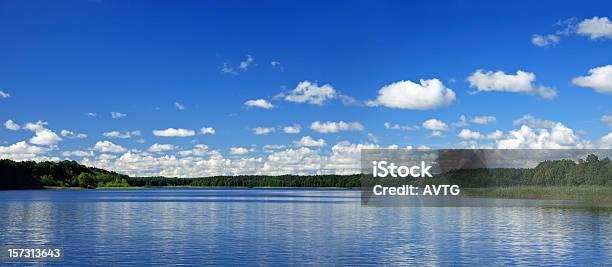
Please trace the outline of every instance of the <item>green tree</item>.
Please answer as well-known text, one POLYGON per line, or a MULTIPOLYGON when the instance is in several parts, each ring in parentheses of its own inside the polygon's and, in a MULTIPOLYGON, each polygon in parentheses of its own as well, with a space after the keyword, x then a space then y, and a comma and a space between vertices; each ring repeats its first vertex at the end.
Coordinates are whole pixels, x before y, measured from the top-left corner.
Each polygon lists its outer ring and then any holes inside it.
POLYGON ((52 186, 57 184, 53 176, 48 174, 47 174, 40 176, 40 180, 42 184, 48 186, 52 186))
POLYGON ((97 184, 97 182, 94 175, 85 172, 80 174, 77 177, 78 184, 80 187, 89 188, 95 188, 97 184))

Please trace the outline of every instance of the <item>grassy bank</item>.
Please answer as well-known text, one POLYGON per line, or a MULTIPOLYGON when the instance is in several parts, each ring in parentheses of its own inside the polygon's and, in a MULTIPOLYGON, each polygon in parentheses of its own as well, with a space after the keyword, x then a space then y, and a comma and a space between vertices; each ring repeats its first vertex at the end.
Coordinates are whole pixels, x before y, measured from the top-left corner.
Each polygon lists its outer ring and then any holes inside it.
POLYGON ((565 200, 572 200, 587 201, 595 203, 608 204, 612 204, 612 187, 606 186, 520 186, 511 186, 507 187, 475 188, 466 188, 462 189, 462 195, 498 198, 527 199, 565 200))

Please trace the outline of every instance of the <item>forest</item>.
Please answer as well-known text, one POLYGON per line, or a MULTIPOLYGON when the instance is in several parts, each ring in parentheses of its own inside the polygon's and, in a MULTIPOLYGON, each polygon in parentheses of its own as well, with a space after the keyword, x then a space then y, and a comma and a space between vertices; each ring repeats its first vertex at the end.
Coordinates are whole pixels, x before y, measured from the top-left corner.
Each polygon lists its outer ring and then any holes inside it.
POLYGON ((571 160, 550 160, 541 162, 534 168, 500 168, 478 169, 464 169, 451 171, 434 177, 433 180, 426 181, 422 179, 417 182, 424 182, 438 184, 456 184, 462 187, 489 187, 512 186, 524 185, 529 186, 566 186, 589 185, 603 185, 612 186, 612 164, 609 158, 599 159, 595 154, 590 154, 584 159, 580 159, 576 162, 571 160))
MULTIPOLYGON (((0 162, 0 189, 12 189, 58 187, 78 187, 85 188, 108 187, 154 187, 173 186, 196 187, 326 187, 357 188, 375 181, 360 174, 348 175, 316 175, 306 176, 292 175, 270 176, 260 175, 220 176, 196 178, 142 177, 132 177, 114 172, 82 165, 75 161, 45 162, 24 161, 20 162, 3 159, 0 162)), ((608 158, 601 159, 592 154, 578 161, 566 160, 554 160, 541 162, 534 168, 463 169, 450 171, 430 178, 425 178, 405 180, 386 180, 381 182, 392 184, 409 182, 416 185, 423 184, 456 184, 462 187, 470 187, 474 188, 525 185, 546 186, 570 186, 585 185, 612 186, 612 161, 608 158)), ((380 179, 374 182, 381 183, 380 179)))
POLYGON ((0 159, 0 189, 40 188, 46 186, 91 188, 100 187, 128 187, 130 177, 114 172, 108 171, 101 169, 88 167, 80 164, 75 161, 68 161, 68 160, 56 162, 46 161, 42 162, 26 161, 19 162, 6 159, 0 159))

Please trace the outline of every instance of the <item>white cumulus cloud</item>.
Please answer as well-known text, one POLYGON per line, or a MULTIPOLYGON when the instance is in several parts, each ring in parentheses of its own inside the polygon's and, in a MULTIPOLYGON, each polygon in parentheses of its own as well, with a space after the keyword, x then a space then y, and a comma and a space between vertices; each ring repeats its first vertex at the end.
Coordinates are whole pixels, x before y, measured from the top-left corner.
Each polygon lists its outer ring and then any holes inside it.
POLYGON ((18 161, 27 160, 34 160, 38 161, 47 160, 60 160, 58 159, 50 158, 43 155, 51 151, 51 149, 46 147, 37 146, 29 144, 24 141, 21 141, 16 143, 9 146, 0 146, 0 158, 6 159, 10 159, 18 161))
POLYGON ((200 129, 200 133, 203 135, 208 135, 206 134, 213 135, 217 132, 216 131, 214 128, 210 127, 203 127, 200 129))
POLYGON ((10 97, 10 94, 7 92, 3 92, 5 91, 0 90, 0 98, 6 98, 10 97))
POLYGON ((334 99, 337 95, 336 91, 331 85, 327 84, 320 86, 315 82, 311 82, 307 80, 299 83, 296 88, 295 88, 286 95, 284 99, 287 101, 299 103, 307 103, 317 105, 323 105, 327 101, 334 99))
POLYGON ((463 139, 480 139, 482 136, 480 132, 469 130, 471 129, 462 129, 457 136, 463 139))
POLYGON ((607 65, 605 66, 597 67, 589 70, 589 76, 582 76, 572 79, 572 83, 578 86, 585 87, 593 88, 596 92, 608 94, 612 94, 612 65, 607 65))
POLYGON ((398 130, 411 131, 420 129, 421 128, 417 125, 407 125, 393 124, 389 122, 384 122, 383 126, 384 124, 385 129, 398 130))
POLYGON ((156 143, 152 145, 151 145, 148 150, 150 152, 161 152, 173 150, 175 149, 175 146, 171 144, 160 144, 156 143))
POLYGON ((271 109, 275 107, 268 101, 264 99, 256 99, 254 100, 249 100, 244 103, 245 106, 248 107, 256 107, 264 109, 271 109))
POLYGON ((271 133, 275 131, 275 129, 271 127, 257 127, 252 129, 253 133, 257 135, 265 135, 271 133))
POLYGON ((502 131, 498 130, 496 130, 486 135, 486 138, 489 139, 498 140, 502 138, 503 138, 504 135, 502 131))
POLYGON ((166 128, 168 129, 158 130, 154 130, 153 133, 155 136, 166 137, 188 137, 196 135, 194 130, 179 128, 166 128))
POLYGON ((556 123, 551 129, 533 129, 527 125, 523 125, 518 129, 510 131, 504 138, 497 140, 497 147, 503 149, 516 149, 520 148, 541 149, 577 148, 585 147, 580 141, 579 137, 575 135, 573 130, 560 123, 556 123))
POLYGON ((87 138, 87 134, 81 133, 74 133, 73 131, 69 131, 69 130, 64 129, 60 131, 61 136, 72 139, 82 139, 87 138))
POLYGON ((247 148, 241 147, 231 147, 230 150, 230 154, 233 155, 243 155, 249 153, 249 150, 247 148))
POLYGON ((262 149, 265 153, 272 153, 276 151, 281 149, 285 149, 287 146, 285 145, 271 144, 267 144, 263 146, 262 149))
POLYGON ((316 121, 311 124, 310 128, 315 131, 321 133, 336 133, 342 131, 360 131, 364 130, 363 125, 358 122, 346 122, 342 121, 336 122, 328 121, 324 122, 316 121))
POLYGON ((444 131, 448 130, 448 125, 442 121, 437 119, 430 119, 428 120, 427 120, 422 123, 422 127, 429 130, 438 131, 444 131))
POLYGON ((73 151, 66 151, 62 152, 62 156, 67 157, 93 157, 93 152, 89 151, 79 150, 75 150, 73 151))
POLYGON ((35 133, 35 136, 29 139, 29 143, 37 145, 54 145, 58 143, 63 139, 56 134, 56 133, 46 128, 45 129, 46 122, 42 121, 39 121, 35 123, 27 123, 24 127, 24 129, 32 131, 35 133))
POLYGON ((11 130, 15 131, 20 129, 21 128, 20 125, 11 120, 7 120, 4 124, 5 128, 11 130))
POLYGON ((178 152, 179 155, 184 156, 204 156, 208 151, 208 146, 204 144, 197 144, 190 150, 183 150, 178 152))
POLYGON ((39 120, 40 121, 38 121, 34 123, 31 122, 27 123, 26 124, 23 128, 27 130, 34 131, 39 131, 45 129, 45 125, 47 125, 47 122, 39 120))
POLYGON ((295 124, 291 126, 287 126, 283 127, 283 132, 289 134, 297 134, 301 132, 301 126, 299 124, 295 124))
POLYGON ((378 91, 379 95, 375 100, 367 101, 365 105, 372 106, 383 106, 391 108, 425 110, 446 106, 452 103, 456 97, 454 91, 446 87, 439 79, 431 79, 427 80, 421 79, 419 84, 409 81, 401 81, 384 86, 378 91))
POLYGON ((535 34, 532 36, 531 43, 539 47, 544 47, 558 44, 560 41, 560 37, 556 35, 552 34, 544 35, 535 34))
POLYGON ((117 155, 109 154, 101 154, 97 156, 97 160, 98 159, 104 162, 108 162, 109 160, 116 159, 117 157, 117 155))
POLYGON ((326 146, 326 142, 324 139, 320 139, 316 140, 309 136, 304 136, 298 141, 296 141, 296 144, 303 147, 321 147, 326 146))
POLYGON ((123 154, 115 159, 106 161, 87 158, 80 162, 86 165, 110 170, 134 176, 156 176, 158 175, 172 177, 198 177, 218 175, 226 175, 230 174, 228 171, 231 161, 222 157, 219 153, 210 153, 205 157, 195 157, 191 156, 183 157, 178 157, 174 155, 162 155, 158 156, 145 152, 138 152, 130 151, 123 154))
POLYGON ((607 38, 612 39, 612 22, 606 17, 596 17, 596 16, 590 19, 586 19, 579 23, 577 27, 577 33, 583 35, 589 36, 593 40, 604 37, 607 38))
POLYGON ((122 133, 118 131, 114 131, 106 132, 103 133, 103 136, 110 138, 117 138, 126 139, 139 136, 141 135, 141 132, 138 130, 134 130, 136 131, 127 131, 122 133))
POLYGON ((475 117, 471 119, 471 122, 475 124, 486 125, 486 124, 490 124, 496 122, 496 117, 492 116, 475 116, 475 117))
POLYGON ((109 141, 97 141, 92 150, 105 153, 122 153, 127 151, 124 147, 115 144, 109 141))
POLYGON ((534 73, 522 71, 521 70, 517 71, 515 75, 511 74, 507 74, 502 71, 491 72, 493 71, 478 70, 468 77, 470 87, 474 88, 478 91, 486 92, 497 91, 504 92, 521 93, 538 96, 544 99, 551 99, 556 97, 557 93, 553 88, 542 86, 536 86, 533 82, 535 81, 536 77, 534 73))

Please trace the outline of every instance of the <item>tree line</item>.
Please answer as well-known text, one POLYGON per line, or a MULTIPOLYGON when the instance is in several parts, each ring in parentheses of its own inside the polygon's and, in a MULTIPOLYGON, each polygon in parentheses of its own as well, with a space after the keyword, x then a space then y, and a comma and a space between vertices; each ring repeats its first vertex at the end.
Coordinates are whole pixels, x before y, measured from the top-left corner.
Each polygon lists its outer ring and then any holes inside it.
POLYGON ((612 163, 609 158, 599 159, 595 154, 590 154, 584 159, 580 159, 576 161, 564 159, 562 160, 549 160, 541 162, 534 168, 491 168, 465 169, 455 170, 435 176, 429 179, 417 179, 416 184, 456 184, 462 187, 471 188, 485 187, 531 185, 532 186, 568 186, 589 185, 612 186, 612 163))
MULTIPOLYGON (((80 164, 75 161, 45 162, 24 161, 20 162, 4 159, 0 163, 0 189, 37 188, 48 186, 93 188, 98 187, 121 187, 134 186, 147 187, 170 186, 219 187, 331 187, 356 188, 371 182, 381 183, 381 180, 373 180, 360 174, 348 175, 313 175, 309 176, 291 175, 272 176, 260 175, 220 176, 197 178, 145 177, 131 177, 102 169, 89 167, 80 164)), ((600 159, 592 154, 576 162, 571 160, 554 160, 541 162, 534 168, 463 169, 450 171, 430 178, 413 179, 408 181, 395 179, 385 180, 391 184, 404 183, 409 182, 416 185, 423 184, 456 184, 462 187, 481 187, 527 185, 556 186, 595 185, 612 186, 612 163, 609 158, 600 159)))
POLYGON ((352 175, 314 175, 310 176, 290 175, 273 176, 257 175, 225 176, 219 176, 200 178, 179 178, 157 177, 131 177, 129 181, 130 185, 137 186, 183 186, 206 187, 334 187, 353 188, 361 186, 360 179, 361 175, 356 174, 352 175))
POLYGON ((116 187, 125 186, 129 186, 129 176, 97 168, 88 167, 80 164, 75 161, 68 161, 68 160, 56 162, 46 161, 42 162, 26 161, 19 162, 6 159, 0 159, 0 188, 5 189, 32 188, 37 188, 45 186, 72 187, 94 188, 100 186, 116 187))

